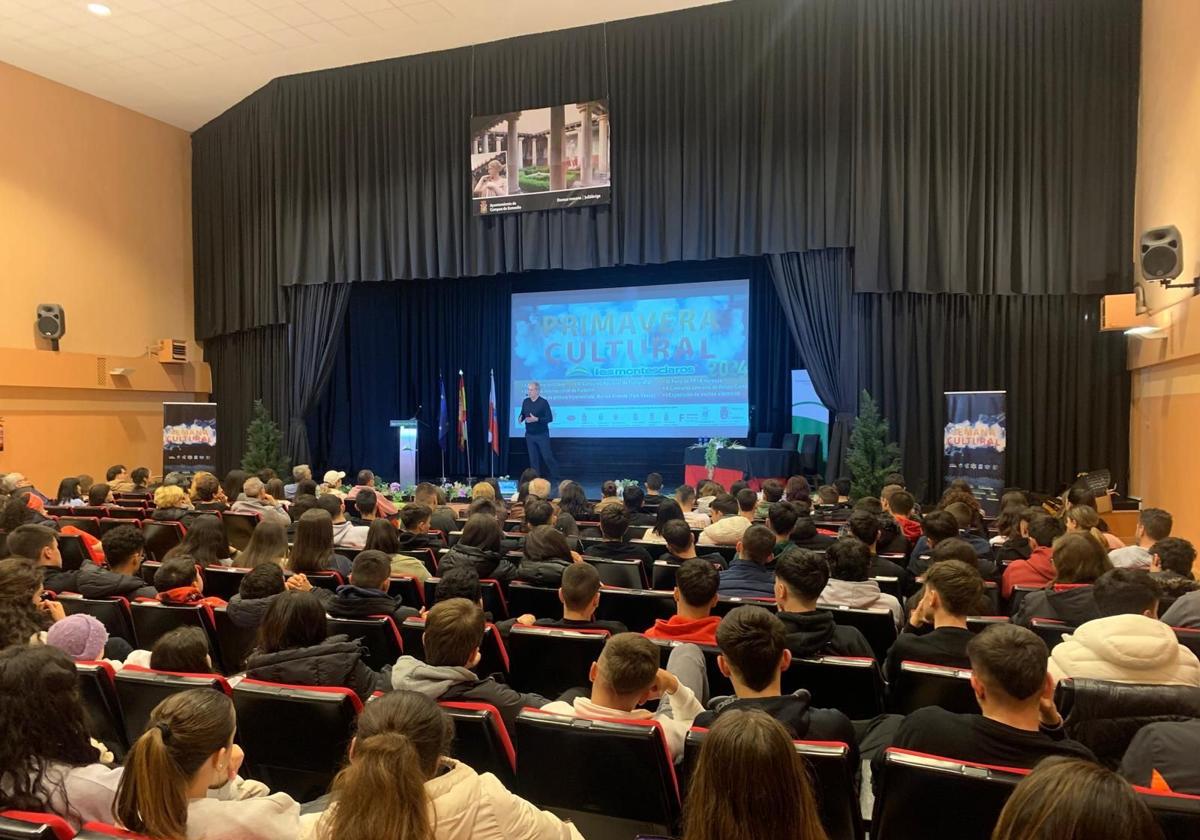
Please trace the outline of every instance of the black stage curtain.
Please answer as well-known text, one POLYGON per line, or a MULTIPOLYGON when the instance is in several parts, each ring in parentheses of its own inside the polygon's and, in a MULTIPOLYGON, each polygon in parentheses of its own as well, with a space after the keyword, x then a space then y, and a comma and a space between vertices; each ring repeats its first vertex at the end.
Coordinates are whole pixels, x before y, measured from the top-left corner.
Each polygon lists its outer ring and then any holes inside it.
POLYGON ((855 121, 855 291, 1093 294, 1128 291, 1133 285, 1129 245, 1133 206, 1140 51, 1141 0, 858 0, 857 107, 855 121))
POLYGON ((895 431, 903 453, 905 477, 919 498, 934 499, 941 493, 942 440, 945 417, 944 392, 956 390, 1007 390, 1007 479, 1012 485, 1049 492, 1086 469, 1109 468, 1122 493, 1128 489, 1128 461, 1130 378, 1125 368, 1125 337, 1119 332, 1098 332, 1099 298, 1092 296, 980 296, 903 294, 853 296, 854 340, 859 344, 857 386, 872 392, 895 431))
POLYGON ((351 288, 344 284, 325 284, 316 286, 301 286, 289 288, 289 346, 293 372, 290 391, 288 451, 293 463, 307 463, 310 458, 310 447, 305 419, 313 409, 330 378, 345 323, 351 288))
MULTIPOLYGON (((454 433, 459 368, 463 369, 469 413, 470 473, 484 476, 492 473, 486 434, 489 370, 495 372, 502 445, 495 472, 516 474, 528 464, 523 437, 508 441, 510 296, 517 292, 749 278, 751 291, 750 402, 756 407, 750 432, 784 433, 790 429, 790 370, 802 366, 762 260, 745 259, 627 269, 600 269, 582 272, 538 272, 517 276, 463 280, 452 283, 360 284, 353 287, 346 324, 332 376, 314 413, 308 417, 314 461, 350 471, 366 467, 388 477, 396 473, 397 442, 388 420, 418 416, 421 421, 419 474, 427 478, 443 474, 437 437, 439 373, 445 378, 451 433, 444 469, 452 476, 468 474, 467 455, 456 448, 454 433)), ((689 441, 680 439, 594 440, 555 438, 555 451, 565 476, 587 480, 621 477, 642 479, 649 470, 661 470, 671 484, 682 480, 682 450, 689 441)))
POLYGON ((212 371, 213 385, 212 398, 217 404, 217 467, 222 477, 227 470, 240 466, 245 444, 245 431, 252 417, 254 399, 262 399, 266 407, 283 431, 284 441, 288 439, 289 396, 292 378, 286 326, 281 324, 224 335, 204 341, 204 356, 212 371))

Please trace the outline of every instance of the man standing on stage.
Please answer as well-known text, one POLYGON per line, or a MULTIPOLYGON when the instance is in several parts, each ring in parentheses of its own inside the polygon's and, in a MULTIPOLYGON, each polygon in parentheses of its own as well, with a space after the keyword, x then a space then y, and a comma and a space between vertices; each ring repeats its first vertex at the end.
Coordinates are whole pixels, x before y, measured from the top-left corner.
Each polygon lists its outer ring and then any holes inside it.
POLYGON ((553 420, 553 414, 548 401, 540 397, 540 385, 536 382, 530 382, 527 388, 527 397, 523 400, 520 412, 520 422, 525 423, 525 434, 531 465, 542 478, 550 479, 559 473, 558 464, 551 450, 549 436, 549 425, 553 420))

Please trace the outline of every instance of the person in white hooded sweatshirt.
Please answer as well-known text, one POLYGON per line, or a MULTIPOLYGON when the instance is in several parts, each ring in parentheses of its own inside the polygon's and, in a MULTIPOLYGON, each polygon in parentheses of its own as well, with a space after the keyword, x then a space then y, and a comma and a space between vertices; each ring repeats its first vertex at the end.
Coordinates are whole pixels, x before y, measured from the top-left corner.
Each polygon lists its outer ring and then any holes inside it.
POLYGON ((903 607, 895 596, 880 591, 879 584, 868 576, 871 556, 869 547, 860 541, 850 537, 842 537, 826 548, 826 554, 830 567, 830 579, 818 599, 818 606, 841 606, 859 609, 886 608, 891 611, 897 628, 901 627, 905 621, 903 607))
POLYGON ((1160 587, 1147 571, 1119 568, 1103 574, 1094 585, 1095 602, 1102 617, 1086 622, 1052 649, 1048 669, 1056 681, 1068 678, 1085 678, 1137 684, 1200 686, 1200 661, 1192 651, 1179 643, 1171 627, 1156 618, 1160 587))
POLYGON ((359 717, 356 737, 350 744, 348 765, 336 776, 331 788, 331 804, 324 812, 302 816, 300 836, 303 840, 340 840, 344 838, 403 838, 407 840, 583 840, 575 826, 513 794, 491 773, 479 774, 465 764, 446 757, 453 735, 453 723, 433 700, 415 692, 397 690, 370 702, 359 717))

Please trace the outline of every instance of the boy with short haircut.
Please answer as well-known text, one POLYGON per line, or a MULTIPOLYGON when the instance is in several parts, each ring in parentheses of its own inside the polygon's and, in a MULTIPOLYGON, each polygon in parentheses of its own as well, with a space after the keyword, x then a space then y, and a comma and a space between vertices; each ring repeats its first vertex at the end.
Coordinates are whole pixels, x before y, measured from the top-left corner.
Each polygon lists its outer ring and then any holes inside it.
POLYGON ((1151 549, 1158 542, 1171 536, 1173 525, 1173 518, 1167 511, 1157 508, 1145 508, 1139 514, 1139 520, 1136 527, 1134 544, 1109 551, 1109 558, 1115 568, 1132 568, 1149 569, 1151 562, 1151 549))
POLYGON ((916 505, 915 498, 910 493, 896 485, 890 485, 895 489, 889 494, 885 488, 882 501, 885 511, 889 513, 897 523, 903 535, 910 543, 911 549, 922 534, 922 524, 912 517, 916 505))
POLYGON ((333 523, 333 540, 335 546, 360 548, 365 546, 368 528, 355 525, 346 518, 343 499, 335 494, 331 493, 325 493, 317 498, 317 506, 329 513, 333 523))
POLYGON ((677 613, 669 619, 656 619, 654 626, 645 631, 646 637, 709 645, 716 645, 716 632, 721 618, 710 614, 718 599, 720 576, 717 570, 706 559, 694 558, 684 562, 676 571, 676 583, 673 594, 677 613))
POLYGON ((589 545, 584 552, 586 556, 604 559, 636 559, 641 561, 648 577, 652 573, 653 559, 645 547, 626 540, 625 536, 630 526, 631 520, 629 512, 622 506, 607 506, 599 513, 599 525, 602 539, 600 543, 589 545))
POLYGON ((692 528, 702 529, 713 523, 707 514, 695 510, 697 500, 696 491, 691 486, 684 484, 676 488, 674 498, 680 506, 687 524, 692 528))
POLYGON ((598 660, 591 665, 590 674, 592 689, 590 697, 577 697, 570 703, 559 701, 543 706, 545 712, 588 719, 609 720, 656 720, 662 727, 671 756, 677 763, 682 757, 685 738, 695 719, 704 709, 692 690, 671 672, 673 668, 683 666, 685 660, 698 660, 699 669, 703 669, 703 656, 694 645, 681 645, 673 649, 666 669, 659 668, 660 656, 658 647, 644 636, 634 633, 624 633, 609 637, 598 660), (640 707, 648 701, 656 698, 660 700, 657 712, 651 712, 640 707))
POLYGON ((43 571, 43 588, 56 592, 77 591, 78 572, 62 570, 62 557, 59 549, 57 532, 48 526, 36 524, 27 524, 19 526, 9 533, 6 541, 8 556, 29 559, 43 571))
POLYGON ((820 551, 827 549, 837 538, 829 535, 819 533, 815 522, 810 515, 800 515, 797 519, 792 531, 790 539, 794 547, 820 551))
MULTIPOLYGON (((791 665, 792 655, 787 646, 784 624, 764 607, 744 606, 735 609, 723 618, 717 632, 717 641, 721 651, 717 661, 718 669, 733 682, 735 697, 713 701, 714 708, 699 715, 693 724, 698 727, 710 727, 720 715, 731 710, 761 710, 782 723, 794 739, 840 741, 848 744, 855 753, 857 740, 850 720, 839 710, 811 708, 808 690, 798 690, 793 694, 781 695, 782 672, 791 665)), ((852 764, 857 767, 857 755, 853 755, 852 764)))
POLYGON ((562 582, 557 594, 563 607, 562 619, 538 618, 530 614, 524 614, 516 618, 501 622, 496 626, 505 636, 513 625, 558 627, 565 629, 602 629, 614 634, 628 632, 628 628, 620 622, 614 621, 596 620, 594 616, 599 604, 602 586, 599 574, 593 565, 586 563, 578 563, 570 565, 562 572, 562 582))
POLYGON ((903 622, 903 610, 899 600, 890 594, 881 592, 878 582, 869 579, 871 555, 867 546, 859 540, 852 537, 841 537, 828 547, 826 554, 830 567, 830 579, 819 599, 819 603, 858 609, 885 608, 890 609, 898 629, 903 622))
POLYGON ((391 559, 379 550, 364 550, 357 554, 352 564, 349 583, 338 587, 332 600, 326 607, 327 614, 334 617, 358 619, 379 616, 391 616, 398 627, 406 618, 419 615, 418 610, 404 605, 386 593, 391 570, 391 559))
POLYGON ((894 687, 903 660, 962 668, 968 668, 967 645, 974 636, 967 627, 966 618, 975 609, 982 597, 982 579, 977 569, 961 560, 946 560, 931 566, 926 574, 923 597, 906 624, 904 630, 890 648, 884 667, 884 678, 894 687), (932 624, 934 630, 921 634, 926 625, 932 624))
POLYGON ((405 505, 399 513, 401 528, 397 535, 398 546, 401 552, 417 549, 431 549, 436 550, 445 547, 440 536, 430 533, 433 512, 428 506, 416 503, 405 505))
POLYGON ((1192 570, 1197 554, 1196 550, 1190 541, 1177 537, 1166 537, 1156 542, 1150 550, 1151 557, 1150 574, 1162 587, 1164 597, 1176 598, 1183 594, 1196 590, 1200 587, 1195 580, 1192 570))
POLYGON ((791 549, 776 560, 774 594, 778 608, 778 617, 785 627, 787 645, 793 657, 806 658, 825 655, 874 657, 873 649, 857 628, 837 624, 829 611, 818 608, 817 603, 828 582, 829 577, 828 564, 824 557, 806 549, 791 549))
POLYGON ((156 590, 137 575, 144 556, 145 541, 141 531, 131 525, 121 525, 104 534, 102 541, 106 564, 102 566, 85 562, 78 571, 77 584, 79 593, 86 598, 99 599, 121 596, 131 599, 139 597, 156 597, 156 590))
POLYGON ((1057 574, 1052 561, 1052 549, 1054 541, 1065 533, 1065 527, 1061 520, 1039 512, 1031 517, 1028 527, 1028 539, 1031 549, 1030 558, 1014 560, 1006 567, 1001 580, 1001 594, 1006 598, 1010 598, 1016 585, 1036 587, 1043 587, 1052 582, 1057 574))
POLYGON ((634 485, 625 487, 622 496, 624 505, 630 515, 630 524, 634 526, 652 526, 655 521, 655 515, 643 512, 644 493, 641 488, 634 485))
POLYGON ((203 596, 203 579, 194 559, 186 554, 165 559, 156 572, 154 578, 154 586, 158 593, 158 600, 164 604, 185 605, 203 604, 211 607, 226 606, 224 599, 203 596))
POLYGON ((680 565, 689 560, 697 557, 724 568, 727 564, 723 556, 715 552, 702 555, 698 555, 692 530, 687 523, 676 520, 672 520, 663 525, 661 533, 668 549, 667 553, 660 555, 658 559, 674 565, 680 565))
POLYGON ((737 544, 737 556, 727 569, 720 572, 719 594, 729 596, 771 598, 774 594, 774 573, 769 566, 773 559, 775 535, 764 525, 751 525, 737 544))
POLYGON ((334 593, 322 588, 314 588, 304 574, 294 574, 286 578, 281 568, 275 563, 264 563, 250 570, 242 579, 238 592, 230 600, 227 606, 227 615, 233 624, 244 629, 258 628, 277 595, 289 590, 310 591, 326 604, 333 599, 334 593))
POLYGON ((354 510, 351 519, 353 524, 359 526, 369 526, 370 522, 377 518, 376 512, 377 508, 377 495, 374 490, 363 488, 352 500, 354 510))
POLYGON ((708 509, 713 523, 702 531, 699 543, 703 545, 736 545, 748 528, 753 524, 754 512, 757 502, 757 496, 752 490, 743 489, 735 496, 731 494, 723 494, 715 498, 708 509))
POLYGON ((763 482, 761 489, 761 497, 756 508, 755 515, 758 519, 766 518, 772 505, 782 501, 784 496, 784 487, 780 482, 774 479, 769 479, 763 482))
POLYGON ((779 557, 794 546, 792 539, 792 532, 799 517, 795 508, 792 504, 787 502, 778 501, 767 505, 765 512, 766 523, 776 538, 776 544, 773 552, 775 557, 779 557))
POLYGON ((515 720, 523 707, 542 708, 549 703, 548 699, 532 693, 520 693, 490 677, 481 679, 469 669, 480 662, 480 650, 485 630, 485 616, 479 605, 461 597, 440 601, 427 613, 423 640, 425 662, 408 655, 402 656, 390 670, 392 689, 416 691, 436 701, 459 700, 491 704, 499 711, 511 738, 515 738, 515 720))

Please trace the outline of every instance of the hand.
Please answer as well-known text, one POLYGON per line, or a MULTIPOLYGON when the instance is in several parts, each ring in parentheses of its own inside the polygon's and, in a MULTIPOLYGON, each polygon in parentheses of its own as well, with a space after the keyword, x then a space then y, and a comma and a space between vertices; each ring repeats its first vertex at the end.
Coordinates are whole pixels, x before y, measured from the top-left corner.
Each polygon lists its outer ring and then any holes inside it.
POLYGON ((570 552, 572 559, 572 563, 580 563, 584 562, 581 554, 577 552, 572 550, 570 552))
POLYGON ((516 618, 516 623, 525 626, 534 626, 537 618, 531 614, 523 614, 516 618))
POLYGON ((419 611, 419 617, 421 620, 425 620, 427 616, 428 611, 426 607, 422 606, 419 611))
POLYGON ((659 698, 665 694, 674 694, 678 689, 680 684, 677 677, 665 669, 660 668, 657 673, 655 683, 651 693, 651 698, 659 698))
POLYGON ((276 505, 277 501, 269 494, 264 491, 261 491, 260 498, 264 503, 272 505, 276 505))
POLYGON ((37 606, 51 617, 52 622, 57 622, 65 618, 65 611, 62 604, 54 600, 42 600, 37 606))
POLYGON ((538 422, 538 418, 535 416, 531 415, 527 418, 527 422, 534 423, 538 422))
POLYGON ((1062 725, 1063 719, 1051 697, 1042 697, 1039 702, 1039 709, 1040 723, 1044 726, 1055 728, 1062 725))
POLYGON ((313 587, 304 574, 300 573, 290 576, 285 582, 285 587, 290 590, 306 592, 311 591, 313 587))

